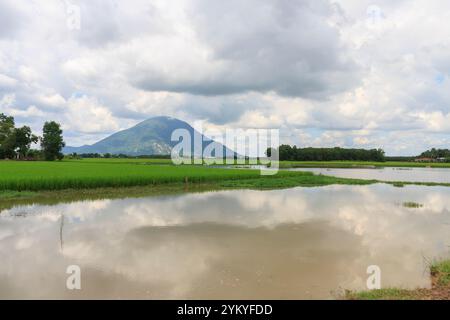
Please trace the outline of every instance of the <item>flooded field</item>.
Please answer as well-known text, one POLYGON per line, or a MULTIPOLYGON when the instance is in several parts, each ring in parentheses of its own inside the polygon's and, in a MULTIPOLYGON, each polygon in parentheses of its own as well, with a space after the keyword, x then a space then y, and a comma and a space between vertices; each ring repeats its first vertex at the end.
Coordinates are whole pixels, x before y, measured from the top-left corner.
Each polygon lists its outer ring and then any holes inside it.
POLYGON ((305 171, 326 175, 344 178, 365 179, 369 180, 390 181, 417 182, 450 183, 450 168, 416 168, 394 167, 385 167, 383 168, 366 169, 358 168, 353 168, 349 169, 345 168, 302 168, 288 169, 292 171, 305 171))
POLYGON ((381 287, 397 286, 405 288, 426 287, 430 285, 427 263, 436 258, 448 257, 450 241, 450 188, 413 186, 398 188, 388 185, 376 184, 367 186, 335 186, 267 191, 235 190, 133 199, 84 201, 49 206, 41 205, 20 206, 0 212, 0 298, 51 298, 74 299, 82 298, 205 299, 227 298, 232 299, 287 299, 334 298, 344 289, 366 290, 367 269, 371 264, 381 267, 381 287), (68 290, 66 268, 76 264, 81 270, 81 290, 68 290), (418 206, 404 205, 413 202, 418 206))

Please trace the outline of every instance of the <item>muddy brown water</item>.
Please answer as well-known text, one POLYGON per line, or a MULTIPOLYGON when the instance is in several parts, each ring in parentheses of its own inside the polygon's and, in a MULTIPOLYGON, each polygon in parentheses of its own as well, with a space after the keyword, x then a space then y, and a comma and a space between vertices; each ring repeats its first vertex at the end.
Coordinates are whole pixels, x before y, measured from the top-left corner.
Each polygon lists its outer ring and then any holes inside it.
POLYGON ((397 286, 404 288, 429 287, 430 280, 426 265, 430 260, 448 257, 450 241, 450 187, 407 186, 402 188, 381 184, 366 186, 334 186, 267 191, 236 190, 134 199, 82 201, 49 206, 43 205, 20 206, 0 212, 0 299, 56 298, 67 299, 90 298, 195 299, 283 299, 334 299, 343 289, 366 290, 367 267, 374 264, 381 268, 381 287, 397 286), (81 272, 81 290, 67 290, 68 265, 79 265, 81 272), (404 202, 415 202, 424 206, 417 208, 406 208, 404 202))

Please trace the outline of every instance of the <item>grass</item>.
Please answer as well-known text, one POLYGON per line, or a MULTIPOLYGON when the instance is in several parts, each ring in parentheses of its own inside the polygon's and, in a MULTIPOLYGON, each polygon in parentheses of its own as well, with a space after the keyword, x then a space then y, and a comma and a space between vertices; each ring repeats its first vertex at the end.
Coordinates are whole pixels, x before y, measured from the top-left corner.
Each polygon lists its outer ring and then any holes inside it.
MULTIPOLYGON (((243 169, 230 169, 190 165, 174 166, 169 159, 85 159, 81 160, 66 160, 59 162, 34 162, 0 161, 0 209, 11 206, 13 202, 32 202, 38 199, 45 201, 53 201, 50 199, 83 199, 83 197, 99 198, 126 197, 166 193, 175 190, 179 192, 196 189, 204 189, 209 190, 247 188, 254 189, 271 189, 288 188, 301 186, 306 187, 322 186, 334 184, 363 185, 377 183, 381 181, 341 178, 323 175, 315 175, 311 172, 292 171, 280 170, 275 176, 261 176, 259 170, 243 169)), ((399 187, 407 185, 450 186, 449 183, 382 182, 399 187)))
POLYGON ((393 185, 395 187, 403 187, 406 185, 429 186, 441 186, 450 187, 450 183, 440 182, 419 182, 399 181, 378 181, 377 179, 377 182, 389 184, 393 185))
MULTIPOLYGON (((67 189, 86 189, 112 187, 116 188, 123 187, 156 185, 176 183, 220 183, 222 187, 279 188, 286 188, 300 185, 315 186, 334 184, 366 184, 378 182, 374 180, 349 179, 318 175, 308 172, 293 172, 280 170, 275 176, 261 176, 259 170, 243 169, 228 169, 198 165, 189 165, 177 166, 171 165, 170 159, 85 159, 81 160, 66 160, 59 162, 0 161, 0 192, 8 192, 0 197, 12 197, 11 192, 60 190, 67 189)), ((385 182, 399 187, 411 184, 415 184, 431 186, 438 185, 450 185, 445 183, 385 182)), ((333 165, 337 163, 342 163, 355 165, 359 162, 308 162, 308 165, 333 165)))
POLYGON ((215 184, 219 187, 226 188, 233 187, 238 188, 247 187, 262 188, 260 189, 291 187, 301 185, 316 186, 336 183, 345 184, 366 184, 376 182, 362 180, 338 178, 326 176, 317 176, 310 172, 301 172, 279 171, 275 176, 261 176, 259 170, 247 169, 230 169, 191 165, 175 166, 165 162, 161 164, 159 159, 151 159, 157 161, 150 161, 146 159, 87 159, 83 160, 69 160, 58 162, 28 162, 4 161, 0 162, 0 192, 3 198, 9 198, 15 196, 29 196, 25 192, 51 191, 69 189, 79 190, 99 188, 112 188, 172 184, 215 184))
POLYGON ((169 159, 144 158, 86 158, 78 160, 72 159, 73 160, 67 159, 62 162, 75 162, 92 163, 113 164, 127 164, 125 163, 132 164, 162 164, 171 165, 173 160, 169 159))
POLYGON ((35 196, 36 194, 35 192, 31 192, 25 191, 24 192, 18 191, 7 190, 5 191, 1 191, 0 194, 0 200, 14 199, 23 198, 29 198, 35 196))
MULTIPOLYGON (((188 182, 198 183, 203 182, 215 182, 225 180, 257 178, 260 172, 256 170, 234 169, 224 169, 189 165, 179 166, 155 164, 147 165, 145 161, 130 162, 118 161, 90 161, 82 160, 80 161, 45 162, 26 162, 4 161, 0 163, 0 190, 30 191, 95 188, 104 187, 123 187, 188 182)), ((279 176, 290 175, 280 172, 279 176)))
POLYGON ((302 186, 308 187, 335 184, 369 184, 377 181, 338 178, 327 176, 317 176, 310 172, 302 172, 280 171, 274 176, 261 176, 259 170, 241 169, 229 169, 190 165, 174 166, 165 161, 161 164, 161 159, 108 159, 84 159, 82 160, 67 160, 60 162, 32 162, 0 161, 0 210, 9 208, 15 205, 37 203, 49 204, 88 199, 135 197, 176 193, 190 191, 197 191, 246 188, 255 189, 269 189, 286 188, 302 186))
POLYGON ((403 205, 404 207, 409 208, 419 208, 423 207, 423 204, 418 203, 414 202, 404 202, 403 205))
POLYGON ((430 271, 433 276, 437 276, 438 277, 437 282, 438 285, 447 286, 450 284, 450 260, 445 260, 436 263, 431 266, 430 271))
POLYGON ((68 189, 47 191, 31 192, 0 192, 0 211, 20 205, 40 204, 41 205, 52 205, 60 203, 68 203, 87 200, 110 199, 138 198, 143 197, 180 194, 187 192, 203 192, 217 190, 217 185, 206 183, 188 184, 174 183, 171 184, 124 187, 118 188, 106 187, 91 189, 68 189), (4 193, 12 195, 7 197, 1 197, 4 193))
POLYGON ((375 162, 370 161, 366 162, 362 161, 282 161, 278 164, 280 168, 369 168, 373 167, 377 168, 382 167, 422 167, 445 168, 450 168, 450 163, 425 163, 407 162, 397 161, 375 162))
MULTIPOLYGON (((444 168, 450 168, 450 163, 421 163, 401 161, 388 161, 384 162, 364 161, 279 161, 279 168, 356 168, 360 168, 401 167, 406 168, 421 167, 444 168)), ((67 160, 70 161, 80 161, 94 163, 106 163, 110 164, 117 163, 128 163, 151 164, 172 164, 171 159, 154 159, 112 158, 106 159, 104 158, 86 158, 82 160, 67 160)), ((235 165, 241 165, 240 163, 235 165)))
POLYGON ((383 289, 357 292, 347 291, 344 298, 351 300, 422 300, 437 299, 450 300, 450 260, 442 260, 433 263, 430 267, 430 272, 432 283, 431 289, 422 289, 420 288, 412 290, 408 290, 399 288, 387 288, 383 289))
POLYGON ((350 291, 346 293, 346 299, 353 300, 414 300, 419 298, 416 292, 404 289, 390 288, 374 290, 367 291, 357 292, 350 292, 350 291))
MULTIPOLYGON (((238 188, 261 189, 273 189, 290 188, 300 186, 307 187, 322 186, 334 184, 366 185, 378 182, 374 180, 369 180, 351 179, 320 175, 315 175, 303 174, 301 175, 275 177, 268 179, 263 178, 238 180, 224 181, 220 183, 220 186, 227 188, 238 188)), ((311 173, 309 172, 301 172, 304 173, 311 173)))

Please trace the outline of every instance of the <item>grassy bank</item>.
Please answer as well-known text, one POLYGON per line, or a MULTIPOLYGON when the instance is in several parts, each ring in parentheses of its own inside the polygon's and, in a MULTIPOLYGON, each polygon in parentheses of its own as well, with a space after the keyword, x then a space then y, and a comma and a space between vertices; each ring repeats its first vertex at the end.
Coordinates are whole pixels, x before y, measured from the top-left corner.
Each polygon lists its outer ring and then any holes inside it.
POLYGON ((307 187, 337 184, 369 184, 377 181, 373 181, 339 178, 324 176, 316 176, 309 172, 297 172, 281 171, 275 176, 261 176, 259 170, 227 169, 210 168, 203 166, 188 166, 178 167, 166 165, 142 165, 126 163, 122 163, 103 165, 98 166, 94 161, 86 161, 81 165, 77 162, 45 163, 24 163, 11 162, 2 168, 4 174, 0 178, 0 184, 6 188, 0 191, 0 210, 9 208, 16 205, 36 203, 43 204, 57 204, 55 203, 107 198, 112 199, 116 198, 139 197, 174 194, 188 192, 198 192, 231 189, 255 189, 259 190, 289 188, 302 186, 307 187), (25 170, 16 175, 20 168, 25 170))
MULTIPOLYGON (((322 186, 334 184, 365 185, 380 182, 375 180, 351 179, 320 175, 315 175, 310 172, 279 171, 275 176, 261 176, 259 170, 241 169, 229 169, 190 165, 178 166, 171 165, 170 160, 162 159, 86 159, 82 160, 67 160, 60 162, 30 162, 0 161, 0 208, 10 207, 13 203, 50 202, 69 201, 73 199, 88 199, 145 196, 156 194, 203 190, 236 189, 240 188, 253 189, 267 189, 288 188, 301 186, 305 187, 322 186)), ((385 182, 401 188, 406 185, 450 186, 450 184, 438 183, 385 182)))
MULTIPOLYGON (((186 165, 178 166, 172 165, 167 160, 153 159, 85 159, 83 160, 69 160, 58 162, 30 162, 4 161, 0 162, 0 192, 3 192, 2 198, 14 197, 14 192, 50 191, 72 189, 78 190, 110 187, 114 188, 184 183, 195 184, 215 184, 221 187, 238 187, 273 188, 291 187, 301 185, 315 186, 331 184, 367 184, 375 181, 368 181, 353 179, 336 178, 327 176, 318 176, 308 172, 279 171, 275 176, 262 176, 259 170, 249 169, 231 169, 203 166, 186 165)), ((17 192, 17 196, 23 196, 17 192)))
POLYGON ((421 167, 444 168, 450 168, 450 163, 427 163, 405 162, 396 161, 376 162, 352 161, 282 161, 278 164, 280 168, 366 168, 393 167, 412 167, 421 167))
POLYGON ((206 183, 187 184, 175 183, 170 184, 141 186, 124 187, 116 188, 108 187, 89 189, 68 189, 47 191, 29 192, 20 192, 14 191, 0 192, 0 211, 20 205, 40 204, 41 205, 52 205, 60 203, 67 203, 88 200, 111 199, 137 198, 155 196, 159 196, 174 195, 189 192, 204 192, 208 191, 219 190, 217 185, 206 183))
MULTIPOLYGON (((164 165, 145 162, 101 161, 90 161, 82 160, 80 161, 45 162, 26 162, 4 161, 0 163, 0 191, 8 190, 21 191, 31 191, 98 188, 105 187, 121 187, 155 185, 174 183, 185 183, 189 182, 196 183, 216 182, 226 180, 257 178, 260 171, 252 170, 211 168, 212 167, 186 165, 182 166, 164 165)), ((280 176, 290 175, 280 172, 280 176)))
MULTIPOLYGON (((450 163, 428 163, 400 161, 387 161, 383 162, 363 161, 279 161, 279 168, 366 168, 397 167, 412 168, 417 167, 450 168, 450 163)), ((115 163, 162 164, 172 165, 172 161, 169 159, 142 159, 112 158, 108 159, 100 158, 87 158, 79 161, 94 163, 98 163, 113 164, 115 163)), ((234 163, 237 165, 243 165, 241 164, 234 163)))
POLYGON ((450 300, 450 259, 433 263, 430 268, 431 280, 432 284, 430 289, 423 289, 421 288, 413 290, 409 290, 397 288, 388 288, 384 289, 358 292, 347 291, 345 298, 347 299, 354 300, 431 300, 429 299, 438 300, 450 300))

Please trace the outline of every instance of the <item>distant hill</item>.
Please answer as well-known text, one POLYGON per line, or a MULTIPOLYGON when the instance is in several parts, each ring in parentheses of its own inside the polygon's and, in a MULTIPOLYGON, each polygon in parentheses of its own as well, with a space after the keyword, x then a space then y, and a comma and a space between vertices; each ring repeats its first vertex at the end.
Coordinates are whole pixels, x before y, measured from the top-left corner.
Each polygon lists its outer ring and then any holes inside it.
MULTIPOLYGON (((98 153, 103 154, 107 153, 114 154, 124 154, 132 156, 147 155, 167 155, 171 153, 171 148, 179 142, 171 142, 172 132, 176 129, 187 129, 193 138, 194 133, 200 134, 191 126, 186 122, 174 118, 163 116, 158 116, 144 121, 131 128, 115 133, 108 137, 92 145, 86 145, 78 147, 72 147, 68 146, 63 149, 64 154, 76 153, 80 154, 87 153, 98 153)), ((212 142, 206 142, 204 146, 210 143, 212 142)))

